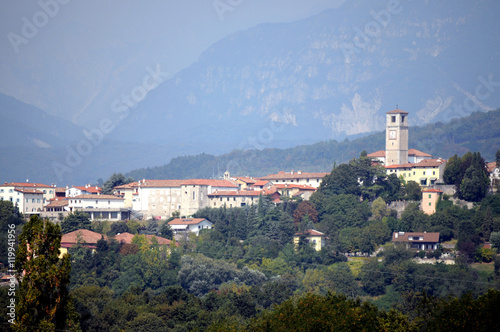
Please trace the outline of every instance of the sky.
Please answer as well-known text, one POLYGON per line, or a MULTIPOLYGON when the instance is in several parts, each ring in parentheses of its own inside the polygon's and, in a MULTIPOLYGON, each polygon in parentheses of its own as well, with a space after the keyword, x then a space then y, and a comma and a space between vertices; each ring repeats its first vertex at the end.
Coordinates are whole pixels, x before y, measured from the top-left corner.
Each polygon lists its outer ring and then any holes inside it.
POLYGON ((81 125, 90 125, 79 117, 99 96, 126 91, 128 81, 135 82, 143 77, 147 69, 159 66, 166 75, 172 75, 194 62, 204 50, 218 40, 234 32, 267 22, 289 22, 308 17, 324 10, 341 7, 345 0, 278 0, 274 1, 254 0, 154 0, 141 2, 128 0, 95 1, 67 0, 12 1, 0 0, 0 92, 38 107, 53 115, 65 118, 81 125))

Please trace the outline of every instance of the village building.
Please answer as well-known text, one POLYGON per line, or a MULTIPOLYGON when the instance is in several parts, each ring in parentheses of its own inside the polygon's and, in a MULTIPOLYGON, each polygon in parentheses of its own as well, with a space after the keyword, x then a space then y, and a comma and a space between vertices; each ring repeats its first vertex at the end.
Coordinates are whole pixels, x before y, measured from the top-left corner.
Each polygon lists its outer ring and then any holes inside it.
POLYGON ((317 173, 312 173, 300 171, 295 171, 287 172, 281 171, 276 174, 270 174, 266 176, 258 178, 262 180, 273 182, 271 183, 275 185, 280 184, 293 184, 304 185, 316 188, 319 188, 322 180, 328 173, 321 172, 317 173))
POLYGON ((408 133, 408 112, 397 109, 386 113, 386 149, 374 152, 367 155, 367 156, 376 160, 385 166, 386 171, 388 175, 393 174, 404 179, 406 181, 414 181, 424 187, 427 187, 442 182, 442 178, 446 164, 446 160, 442 159, 432 159, 432 155, 423 152, 415 149, 408 149, 408 142, 409 138, 408 133))
POLYGON ((25 189, 27 190, 32 189, 42 192, 43 196, 41 197, 41 201, 42 205, 49 201, 55 197, 55 189, 56 189, 54 184, 50 185, 43 184, 39 183, 21 182, 12 182, 8 183, 6 182, 2 185, 0 185, 0 201, 4 196, 4 200, 10 200, 11 196, 14 200, 13 201, 14 204, 16 202, 13 196, 7 194, 13 193, 14 189, 25 189))
MULTIPOLYGON (((176 213, 182 216, 189 216, 201 209, 209 206, 209 202, 208 195, 216 191, 234 191, 238 190, 238 185, 231 181, 227 180, 193 179, 189 180, 144 180, 130 184, 133 189, 132 209, 148 217, 160 217, 166 219, 176 213)), ((123 190, 122 187, 116 190, 123 190)))
POLYGON ((130 210, 124 207, 124 199, 118 196, 112 195, 105 195, 86 194, 67 198, 68 202, 68 207, 69 212, 81 211, 87 214, 90 220, 99 219, 114 221, 125 220, 130 219, 130 210))
POLYGON ((500 167, 496 166, 496 162, 489 162, 491 163, 487 163, 487 170, 489 174, 490 182, 492 189, 493 192, 497 192, 498 188, 500 185, 500 167))
POLYGON ((92 251, 95 251, 97 247, 97 242, 102 239, 107 240, 107 237, 102 235, 102 234, 85 229, 81 229, 62 235, 61 240, 60 254, 59 257, 61 258, 64 254, 68 253, 69 248, 71 248, 79 244, 83 245, 85 247, 92 249, 92 251))
POLYGON ((441 190, 435 189, 427 189, 422 191, 422 198, 421 207, 424 213, 431 215, 435 213, 436 211, 437 205, 440 199, 443 192, 441 190))
POLYGON ((187 236, 188 233, 193 233, 198 236, 200 231, 204 229, 212 229, 214 225, 210 221, 204 218, 176 218, 169 222, 168 223, 174 233, 176 240, 187 236))
POLYGON ((321 251, 322 249, 326 244, 327 237, 324 233, 317 231, 313 229, 308 229, 307 231, 295 233, 294 238, 294 244, 296 248, 298 247, 300 239, 301 236, 305 236, 305 240, 317 251, 321 251))
POLYGON ((318 189, 311 186, 295 184, 275 184, 274 187, 281 197, 295 198, 299 197, 305 200, 309 200, 310 196, 318 189))
POLYGON ((236 177, 234 181, 239 187, 240 190, 244 190, 253 188, 254 185, 258 180, 251 177, 236 177))
POLYGON ((102 189, 97 186, 92 186, 88 184, 84 186, 72 186, 71 189, 68 185, 66 188, 65 196, 68 197, 74 197, 82 195, 97 195, 101 194, 102 190, 102 189))
POLYGON ((440 233, 432 232, 394 232, 392 238, 392 242, 395 244, 401 244, 405 245, 407 249, 411 249, 429 251, 437 250, 439 247, 439 239, 440 233))
POLYGON ((209 206, 213 208, 228 207, 226 208, 240 207, 250 205, 257 204, 260 196, 262 192, 253 190, 239 190, 235 191, 215 191, 208 195, 209 201, 209 206))
POLYGON ((443 159, 425 159, 417 163, 409 163, 397 165, 384 166, 388 175, 394 174, 398 177, 402 177, 406 182, 413 181, 419 184, 420 186, 425 187, 431 186, 437 183, 443 183, 443 176, 447 161, 443 159))

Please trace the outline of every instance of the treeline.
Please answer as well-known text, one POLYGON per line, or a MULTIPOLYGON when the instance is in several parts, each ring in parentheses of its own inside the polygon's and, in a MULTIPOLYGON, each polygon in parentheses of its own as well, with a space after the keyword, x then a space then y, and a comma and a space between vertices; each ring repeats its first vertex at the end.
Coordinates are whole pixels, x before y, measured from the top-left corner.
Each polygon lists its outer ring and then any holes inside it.
MULTIPOLYGON (((345 163, 365 150, 371 152, 385 149, 385 134, 382 132, 369 135, 361 138, 339 142, 334 140, 328 141, 286 149, 243 150, 235 150, 229 153, 218 156, 203 154, 192 156, 182 156, 173 159, 166 165, 135 170, 125 174, 135 179, 175 179, 220 177, 224 171, 228 170, 234 175, 241 175, 262 176, 284 170, 302 170, 311 172, 330 171, 332 163, 345 163)), ((452 120, 448 123, 437 123, 419 127, 410 126, 409 147, 417 149, 430 154, 437 158, 448 158, 456 154, 462 155, 470 151, 479 151, 489 161, 494 161, 495 152, 500 149, 500 109, 486 113, 480 112, 474 113, 467 117, 452 120)))

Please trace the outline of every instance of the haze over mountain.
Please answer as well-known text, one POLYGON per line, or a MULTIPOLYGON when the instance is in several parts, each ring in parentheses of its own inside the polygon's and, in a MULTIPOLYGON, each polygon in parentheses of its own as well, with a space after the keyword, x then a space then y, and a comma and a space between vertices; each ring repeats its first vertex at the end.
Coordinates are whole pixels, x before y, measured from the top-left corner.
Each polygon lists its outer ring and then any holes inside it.
MULTIPOLYGON (((386 112, 398 107, 410 113, 410 125, 415 126, 465 116, 473 112, 496 109, 500 104, 500 24, 496 18, 500 3, 493 1, 469 2, 361 1, 355 2, 323 1, 335 8, 307 18, 287 23, 267 23, 235 32, 211 45, 205 41, 190 48, 183 60, 181 46, 199 39, 194 32, 206 27, 206 18, 201 19, 191 32, 179 31, 174 38, 170 29, 165 32, 169 39, 184 38, 183 43, 166 44, 164 39, 151 40, 147 30, 150 25, 115 43, 97 38, 100 30, 108 37, 115 36, 118 30, 128 31, 123 22, 112 26, 111 32, 102 28, 109 23, 99 19, 86 36, 86 25, 76 26, 62 12, 83 9, 90 15, 91 9, 75 2, 59 8, 60 13, 26 45, 22 44, 17 57, 2 64, 3 77, 0 83, 0 91, 24 101, 41 106, 43 111, 19 104, 7 97, 0 98, 0 126, 2 130, 2 181, 13 181, 28 177, 63 183, 95 181, 114 172, 165 164, 173 157, 201 153, 220 154, 236 149, 286 148, 333 139, 337 140, 383 130, 386 112), (56 58, 49 59, 41 52, 41 61, 33 51, 49 36, 63 38, 60 52, 56 58), (192 63, 200 45, 209 47, 192 63), (141 36, 154 46, 142 48, 141 36), (72 38, 82 41, 82 46, 76 46, 72 38), (89 36, 97 36, 95 45, 89 36), (25 113, 13 112, 16 107, 25 113), (29 80, 30 66, 34 71, 29 80)), ((134 16, 131 5, 124 5, 122 12, 140 26, 139 12, 134 16)), ((233 14, 240 18, 252 5, 243 3, 233 14)), ((202 33, 211 40, 230 29, 202 33)), ((288 13, 277 20, 282 22, 301 15, 288 13)), ((223 24, 239 26, 231 18, 223 24)), ((8 19, 0 25, 4 27, 14 20, 8 19)), ((104 7, 101 13, 108 13, 112 8, 104 7)), ((151 34, 158 37, 158 31, 153 29, 151 34)), ((266 20, 263 10, 260 22, 266 20)))

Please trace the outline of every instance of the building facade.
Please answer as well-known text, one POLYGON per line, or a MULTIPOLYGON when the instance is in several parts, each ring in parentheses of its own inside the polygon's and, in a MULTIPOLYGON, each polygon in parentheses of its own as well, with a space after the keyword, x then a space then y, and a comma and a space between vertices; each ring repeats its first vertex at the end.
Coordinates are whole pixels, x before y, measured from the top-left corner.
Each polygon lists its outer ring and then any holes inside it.
POLYGON ((319 188, 323 178, 330 173, 319 172, 317 173, 312 173, 300 171, 295 171, 287 172, 281 171, 276 174, 270 174, 266 176, 258 178, 259 180, 270 181, 273 185, 282 184, 295 184, 308 186, 316 188, 319 188))
POLYGON ((397 109, 396 110, 390 111, 386 113, 386 143, 385 164, 386 166, 403 164, 408 163, 408 112, 397 109))

